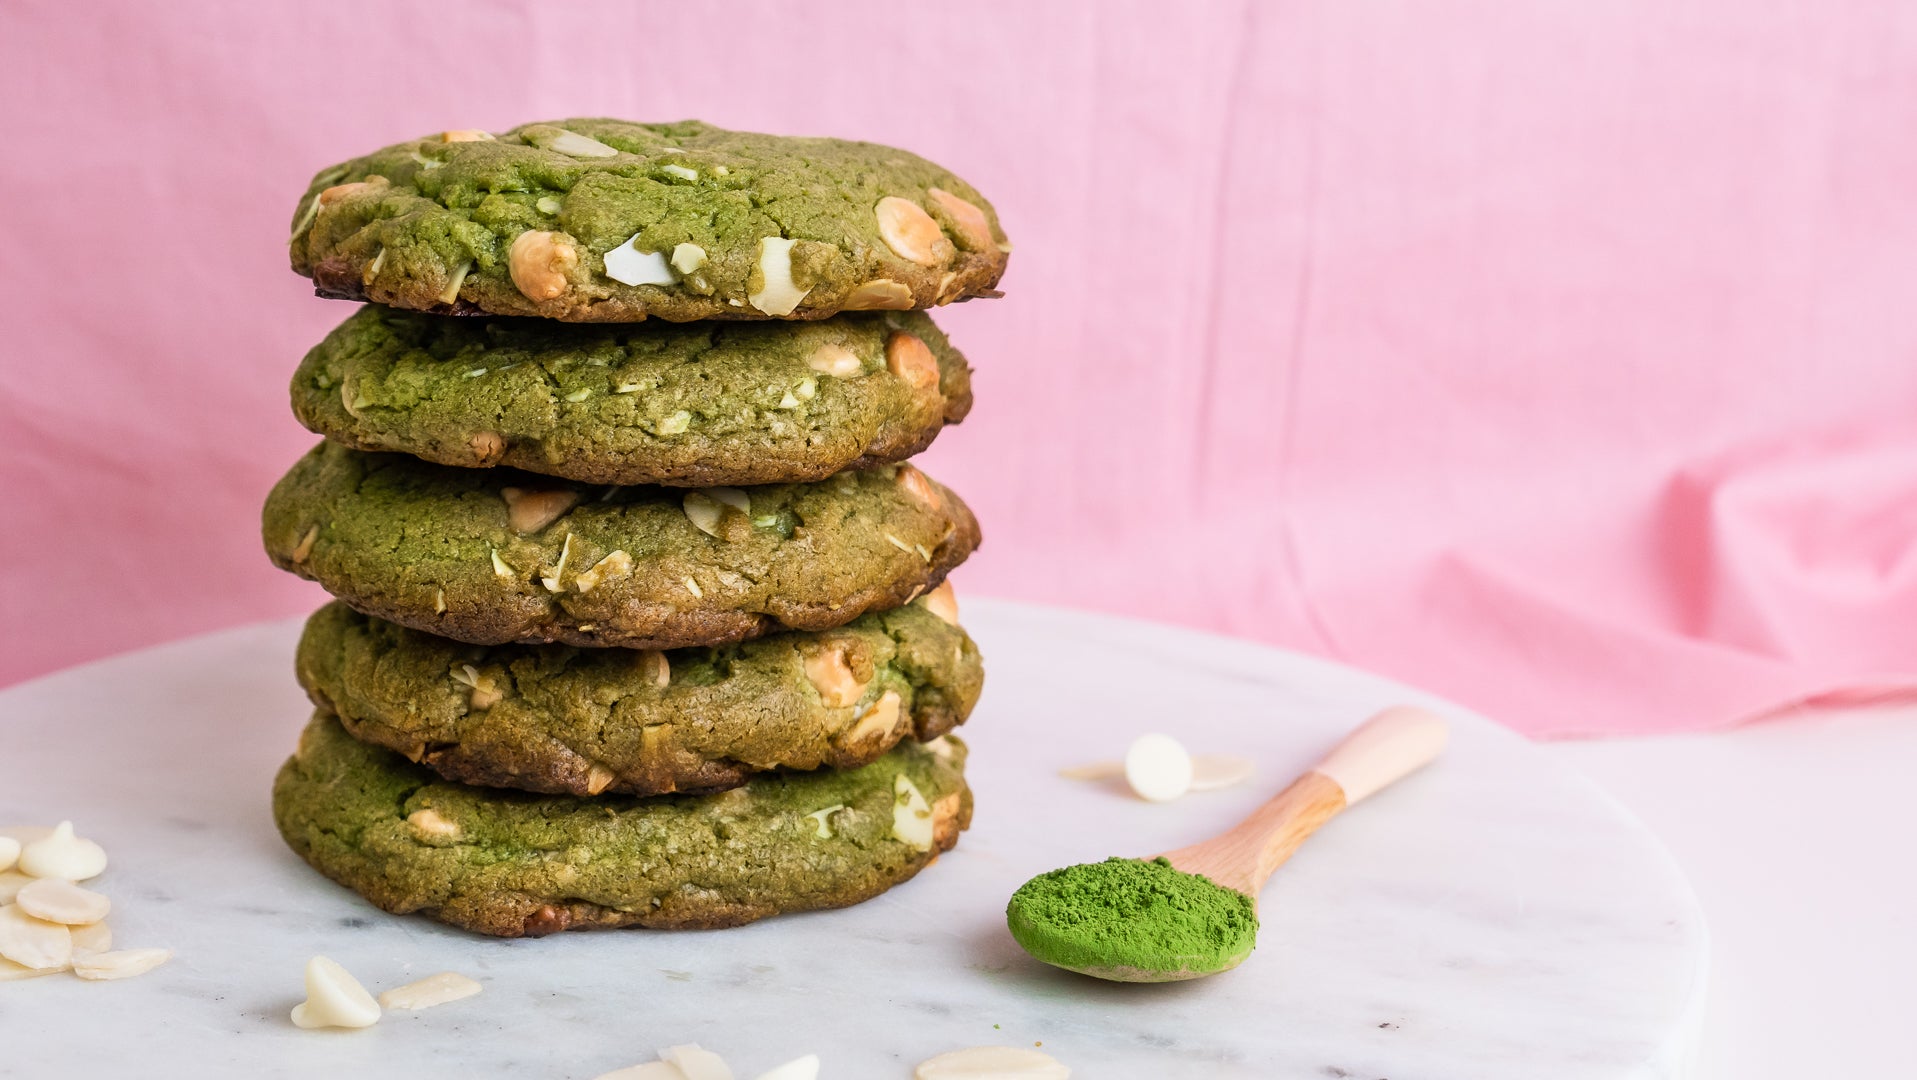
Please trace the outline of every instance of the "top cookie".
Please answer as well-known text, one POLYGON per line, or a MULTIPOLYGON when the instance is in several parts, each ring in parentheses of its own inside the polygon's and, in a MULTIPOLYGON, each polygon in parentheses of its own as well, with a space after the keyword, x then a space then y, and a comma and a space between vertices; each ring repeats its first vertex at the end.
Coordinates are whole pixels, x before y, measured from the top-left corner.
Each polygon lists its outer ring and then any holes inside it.
POLYGON ((386 148, 318 173, 294 215, 291 264, 325 295, 443 313, 484 312, 583 321, 821 318, 843 311, 926 307, 993 292, 1010 250, 990 204, 958 177, 914 155, 879 144, 730 132, 696 121, 640 125, 606 118, 524 125, 497 136, 482 131, 449 131, 386 148))

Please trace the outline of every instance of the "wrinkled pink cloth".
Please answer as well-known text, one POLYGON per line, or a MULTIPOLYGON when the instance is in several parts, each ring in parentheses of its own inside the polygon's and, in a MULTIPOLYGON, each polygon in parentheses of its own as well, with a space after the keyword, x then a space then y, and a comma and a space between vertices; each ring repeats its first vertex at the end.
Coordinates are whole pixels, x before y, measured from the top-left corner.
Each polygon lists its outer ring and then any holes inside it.
POLYGON ((347 312, 286 271, 281 242, 309 175, 352 153, 429 131, 599 113, 877 139, 943 161, 993 197, 1017 246, 1003 300, 948 309, 940 318, 978 366, 978 409, 925 457, 987 523, 988 545, 957 577, 961 589, 1180 621, 1326 654, 1428 687, 1536 735, 1654 732, 1720 726, 1820 693, 1904 691, 1917 671, 1917 10, 1906 4, 1628 0, 1605 4, 1221 3, 575 3, 245 5, 181 0, 166 4, 9 3, 0 40, 0 93, 11 107, 0 167, 0 284, 9 306, 0 382, 0 681, 187 632, 310 607, 318 592, 269 568, 255 537, 257 506, 271 481, 310 441, 289 416, 283 387, 300 352, 347 312))

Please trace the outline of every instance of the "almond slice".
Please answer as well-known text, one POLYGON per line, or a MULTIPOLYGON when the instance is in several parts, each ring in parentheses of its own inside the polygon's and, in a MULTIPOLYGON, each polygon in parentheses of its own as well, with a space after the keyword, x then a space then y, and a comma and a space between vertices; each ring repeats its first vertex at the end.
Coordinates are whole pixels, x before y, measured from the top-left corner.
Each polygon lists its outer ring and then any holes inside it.
POLYGON ((112 907, 106 896, 56 878, 44 878, 32 882, 19 890, 14 901, 25 913, 35 918, 69 926, 81 926, 96 923, 106 918, 112 907))
POLYGON ((420 1010, 478 995, 482 990, 481 983, 456 972, 442 972, 381 993, 378 999, 380 1005, 387 1009, 420 1010))
POLYGON ((171 950, 163 948, 142 948, 78 955, 72 960, 73 973, 81 978, 91 980, 113 980, 133 977, 147 973, 171 958, 171 950))
POLYGON ((0 908, 0 955, 20 965, 38 970, 62 970, 69 966, 72 959, 71 934, 65 925, 39 919, 27 914, 18 904, 9 904, 0 908))

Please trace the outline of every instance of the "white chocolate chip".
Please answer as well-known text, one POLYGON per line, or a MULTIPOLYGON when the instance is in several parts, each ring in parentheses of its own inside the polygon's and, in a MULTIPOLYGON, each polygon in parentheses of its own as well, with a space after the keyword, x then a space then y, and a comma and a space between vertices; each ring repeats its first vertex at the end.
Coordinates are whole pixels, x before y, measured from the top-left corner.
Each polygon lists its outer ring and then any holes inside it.
POLYGON ((535 209, 541 213, 550 216, 557 215, 562 208, 561 200, 552 196, 544 196, 535 201, 535 209))
POLYGON ((72 964, 73 973, 83 979, 101 981, 135 977, 150 972, 170 959, 173 953, 167 948, 141 948, 135 949, 75 954, 72 964))
POLYGON ((617 149, 588 136, 560 128, 557 134, 544 141, 543 148, 576 157, 587 158, 600 158, 616 156, 619 152, 617 149))
POLYGON ((511 580, 516 579, 517 574, 515 570, 501 558, 496 548, 489 549, 491 561, 495 574, 502 579, 511 580))
POLYGON ((623 244, 607 252, 604 257, 605 270, 608 277, 628 286, 651 285, 663 286, 675 284, 678 280, 664 253, 641 251, 635 247, 640 235, 636 233, 623 244))
POLYGON ((906 310, 913 307, 914 299, 910 288, 903 283, 890 279, 878 279, 861 284, 851 291, 841 305, 844 310, 906 310))
POLYGON ((532 230, 516 236, 509 250, 508 265, 509 274, 516 288, 529 299, 539 302, 554 299, 565 293, 570 286, 569 272, 578 265, 578 249, 569 236, 554 231, 532 230))
POLYGON ((291 1018, 297 1026, 309 1029, 327 1027, 362 1028, 370 1026, 379 1020, 381 1012, 379 1004, 343 966, 323 956, 314 956, 306 965, 304 976, 307 999, 292 1009, 291 1018))
POLYGON ((564 400, 571 403, 577 403, 585 401, 590 397, 592 392, 590 388, 583 388, 572 392, 564 396, 564 400))
POLYGON ((1136 739, 1127 750, 1124 761, 1124 774, 1128 784, 1136 794, 1149 801, 1166 801, 1180 797, 1190 789, 1193 771, 1190 755, 1176 739, 1162 734, 1147 734, 1136 739))
POLYGON ((71 821, 62 821, 51 835, 24 845, 18 860, 18 868, 28 875, 45 878, 59 878, 69 881, 82 881, 98 876, 107 866, 107 857, 101 846, 91 840, 75 837, 71 821))
POLYGON ((675 246, 672 252, 670 260, 672 267, 682 275, 690 275, 708 263, 708 253, 700 246, 686 241, 675 246))
POLYGON ((887 690, 859 719, 856 725, 844 738, 845 743, 856 744, 869 739, 889 734, 898 726, 901 710, 901 697, 896 691, 887 690))
POLYGON ((954 253, 954 246, 944 235, 935 219, 916 203, 895 195, 880 199, 874 208, 881 240, 898 256, 916 264, 928 267, 938 265, 948 260, 954 253))
POLYGON ((661 171, 675 177, 691 181, 697 181, 698 173, 693 169, 675 164, 665 164, 659 167, 661 171))
POLYGON ((76 958, 87 955, 109 951, 112 947, 113 935, 108 922, 100 921, 91 924, 69 927, 73 954, 76 958))
POLYGON ((659 1051, 660 1059, 677 1067, 687 1080, 733 1080, 733 1073, 718 1055, 695 1044, 686 1044, 666 1048, 659 1051))
POLYGON ((895 776, 895 803, 893 811, 893 836, 919 852, 927 852, 933 849, 935 828, 931 808, 919 790, 904 773, 895 776))
POLYGON ((853 705, 863 694, 866 684, 858 679, 847 661, 842 643, 831 643, 804 656, 802 665, 805 675, 819 693, 822 703, 829 708, 837 708, 853 705))
POLYGON ((385 1009, 420 1010, 478 995, 482 990, 481 983, 456 972, 442 972, 381 993, 377 1001, 385 1009))
POLYGON ((574 586, 577 592, 583 595, 590 592, 604 581, 621 578, 630 574, 633 564, 631 557, 623 550, 615 550, 588 569, 574 576, 574 586))
POLYGON ((57 878, 41 878, 20 889, 14 901, 27 915, 46 921, 72 926, 96 923, 107 917, 112 905, 106 896, 57 878))
POLYGON ((453 839, 458 837, 460 830, 456 823, 440 814, 432 807, 424 807, 408 815, 407 822, 416 835, 422 838, 443 839, 453 839))
POLYGON ((690 412, 683 410, 679 410, 659 422, 657 426, 657 434, 664 435, 676 435, 684 433, 689 429, 691 418, 690 412))
POLYGON ((814 1054, 809 1054, 770 1069, 758 1075, 754 1080, 817 1080, 821 1065, 819 1057, 814 1054))
POLYGON ((758 265, 763 282, 759 290, 748 295, 748 300, 754 308, 768 315, 781 317, 791 314, 810 290, 798 288, 791 278, 791 250, 795 240, 778 237, 765 237, 760 240, 758 265))
POLYGON ((15 903, 0 906, 0 956, 27 967, 39 970, 62 970, 69 966, 72 956, 71 936, 67 926, 33 917, 15 903))
POLYGON ((703 599, 703 590, 695 579, 690 576, 683 578, 683 583, 689 593, 694 597, 699 599, 703 599))
POLYGON ((840 802, 805 815, 809 819, 816 821, 816 836, 823 839, 830 839, 834 834, 829 821, 831 815, 845 808, 840 802))
POLYGON ((820 373, 843 379, 856 377, 864 373, 864 366, 859 357, 848 348, 838 343, 826 343, 815 349, 809 356, 807 362, 809 367, 820 373))
POLYGON ((953 626, 959 625, 959 610, 954 591, 950 582, 945 580, 935 589, 920 598, 920 603, 930 612, 942 620, 953 626))
POLYGON ((570 489, 530 490, 514 487, 503 487, 500 494, 508 509, 507 522, 509 527, 521 534, 530 534, 541 530, 564 515, 582 500, 581 492, 570 489))
POLYGON ((1031 1049, 1004 1047, 974 1047, 938 1055, 919 1064, 913 1075, 915 1080, 1069 1080, 1069 1068, 1044 1053, 1031 1049))
POLYGON ((939 383, 940 375, 936 358, 922 340, 908 333, 895 332, 888 337, 885 348, 888 369, 914 389, 930 387, 936 389, 939 383))
POLYGON ((5 871, 11 869, 17 861, 22 845, 18 840, 10 836, 0 836, 0 871, 5 871))

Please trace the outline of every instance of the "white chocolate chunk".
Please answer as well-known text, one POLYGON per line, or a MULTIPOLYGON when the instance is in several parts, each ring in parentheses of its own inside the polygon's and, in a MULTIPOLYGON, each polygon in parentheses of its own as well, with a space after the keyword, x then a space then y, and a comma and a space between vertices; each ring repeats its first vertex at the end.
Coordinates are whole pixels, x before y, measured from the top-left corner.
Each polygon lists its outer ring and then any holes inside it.
POLYGON ((49 836, 24 845, 18 861, 18 869, 34 877, 59 878, 70 881, 83 881, 99 875, 107 866, 107 857, 101 846, 91 840, 75 837, 71 821, 62 821, 49 836))
POLYGON ((763 237, 760 242, 758 263, 763 282, 759 291, 751 293, 746 297, 753 307, 765 314, 777 317, 789 315, 799 304, 810 290, 798 288, 791 278, 791 250, 795 240, 778 237, 763 237))
POLYGON ((715 500, 697 490, 686 494, 682 499, 682 509, 688 520, 701 531, 713 537, 723 539, 719 530, 719 525, 724 513, 724 507, 715 500))
POLYGON ((0 982, 5 982, 28 979, 54 974, 61 969, 37 969, 18 964, 0 957, 0 982))
POLYGON ((1192 757, 1193 771, 1190 790, 1194 792, 1212 791, 1230 787, 1249 779, 1255 771, 1255 763, 1249 758, 1237 755, 1217 754, 1205 754, 1192 757))
POLYGON ((65 925, 38 919, 28 914, 15 903, 0 907, 0 956, 26 967, 42 970, 62 970, 69 966, 72 958, 71 934, 65 925))
POLYGON ((900 772, 895 778, 895 798, 893 832, 895 837, 917 851, 924 852, 932 850, 935 831, 931 808, 922 794, 907 776, 900 772))
POLYGON ((381 1014, 380 1006, 358 981, 340 964, 323 956, 313 956, 306 966, 304 976, 307 999, 292 1009, 291 1018, 297 1026, 309 1029, 327 1027, 364 1028, 377 1022, 381 1014))
POLYGON ((901 711, 901 697, 896 691, 887 690, 859 719, 855 726, 844 738, 845 743, 854 744, 889 733, 897 727, 901 711))
POLYGON ((675 435, 684 433, 689 429, 691 418, 690 412, 685 410, 679 410, 659 422, 656 429, 657 434, 664 435, 675 435))
POLYGON ((442 972, 381 993, 378 998, 379 1004, 386 1009, 420 1010, 478 995, 482 989, 481 983, 456 972, 442 972))
POLYGON ((718 1055, 695 1044, 686 1044, 666 1048, 659 1051, 660 1059, 677 1067, 687 1080, 734 1080, 730 1069, 718 1055))
POLYGON ((1176 739, 1162 734, 1150 734, 1139 737, 1131 744, 1125 756, 1124 773, 1128 784, 1136 794, 1149 801, 1166 801, 1180 797, 1190 789, 1193 770, 1190 755, 1176 739))
POLYGON ((672 267, 683 275, 690 275, 708 263, 708 254, 703 247, 689 242, 677 244, 672 252, 670 260, 672 267))
POLYGON ((8 904, 13 902, 19 890, 35 879, 16 870, 0 871, 0 904, 8 904))
POLYGON ((36 918, 69 926, 81 926, 96 923, 107 917, 112 906, 106 896, 57 878, 37 879, 20 889, 14 902, 27 914, 36 918))
POLYGON ((171 950, 163 948, 142 948, 98 953, 76 954, 72 963, 73 974, 87 980, 113 980, 133 977, 147 973, 171 958, 171 950))
POLYGON ((864 373, 864 366, 858 356, 845 346, 837 343, 827 343, 818 347, 808 358, 808 366, 820 373, 843 379, 858 377, 864 373))
POLYGON ((621 578, 630 574, 633 564, 630 555, 623 550, 615 550, 603 558, 587 570, 575 575, 574 586, 577 592, 583 595, 591 591, 604 581, 621 578))
POLYGON ((818 1080, 821 1063, 817 1054, 809 1054, 770 1069, 758 1075, 754 1080, 818 1080))
POLYGON ((589 158, 599 158, 615 156, 620 152, 612 147, 588 136, 567 130, 561 130, 557 135, 545 142, 544 148, 576 157, 589 158))
POLYGON ((21 842, 10 836, 0 836, 0 871, 10 870, 16 863, 22 847, 21 842))
POLYGON ((635 234, 623 244, 607 252, 604 257, 606 275, 628 286, 649 285, 672 285, 678 280, 664 253, 640 251, 635 246, 639 234, 635 234))
POLYGON ((104 920, 86 925, 69 927, 73 953, 75 959, 87 955, 105 952, 112 948, 113 936, 109 925, 104 920))
POLYGON ((661 171, 673 176, 690 181, 697 181, 698 173, 692 169, 678 164, 665 164, 660 167, 661 171))
POLYGON ((975 1047, 941 1054, 919 1064, 914 1073, 914 1080, 1069 1080, 1070 1069, 1049 1056, 1036 1050, 1006 1047, 975 1047))
POLYGON ((687 1080, 686 1074, 669 1062, 655 1061, 626 1067, 599 1075, 593 1080, 687 1080))
POLYGON ((817 823, 816 836, 822 839, 830 839, 834 834, 830 822, 831 815, 845 808, 840 802, 805 815, 809 819, 813 820, 817 823))

